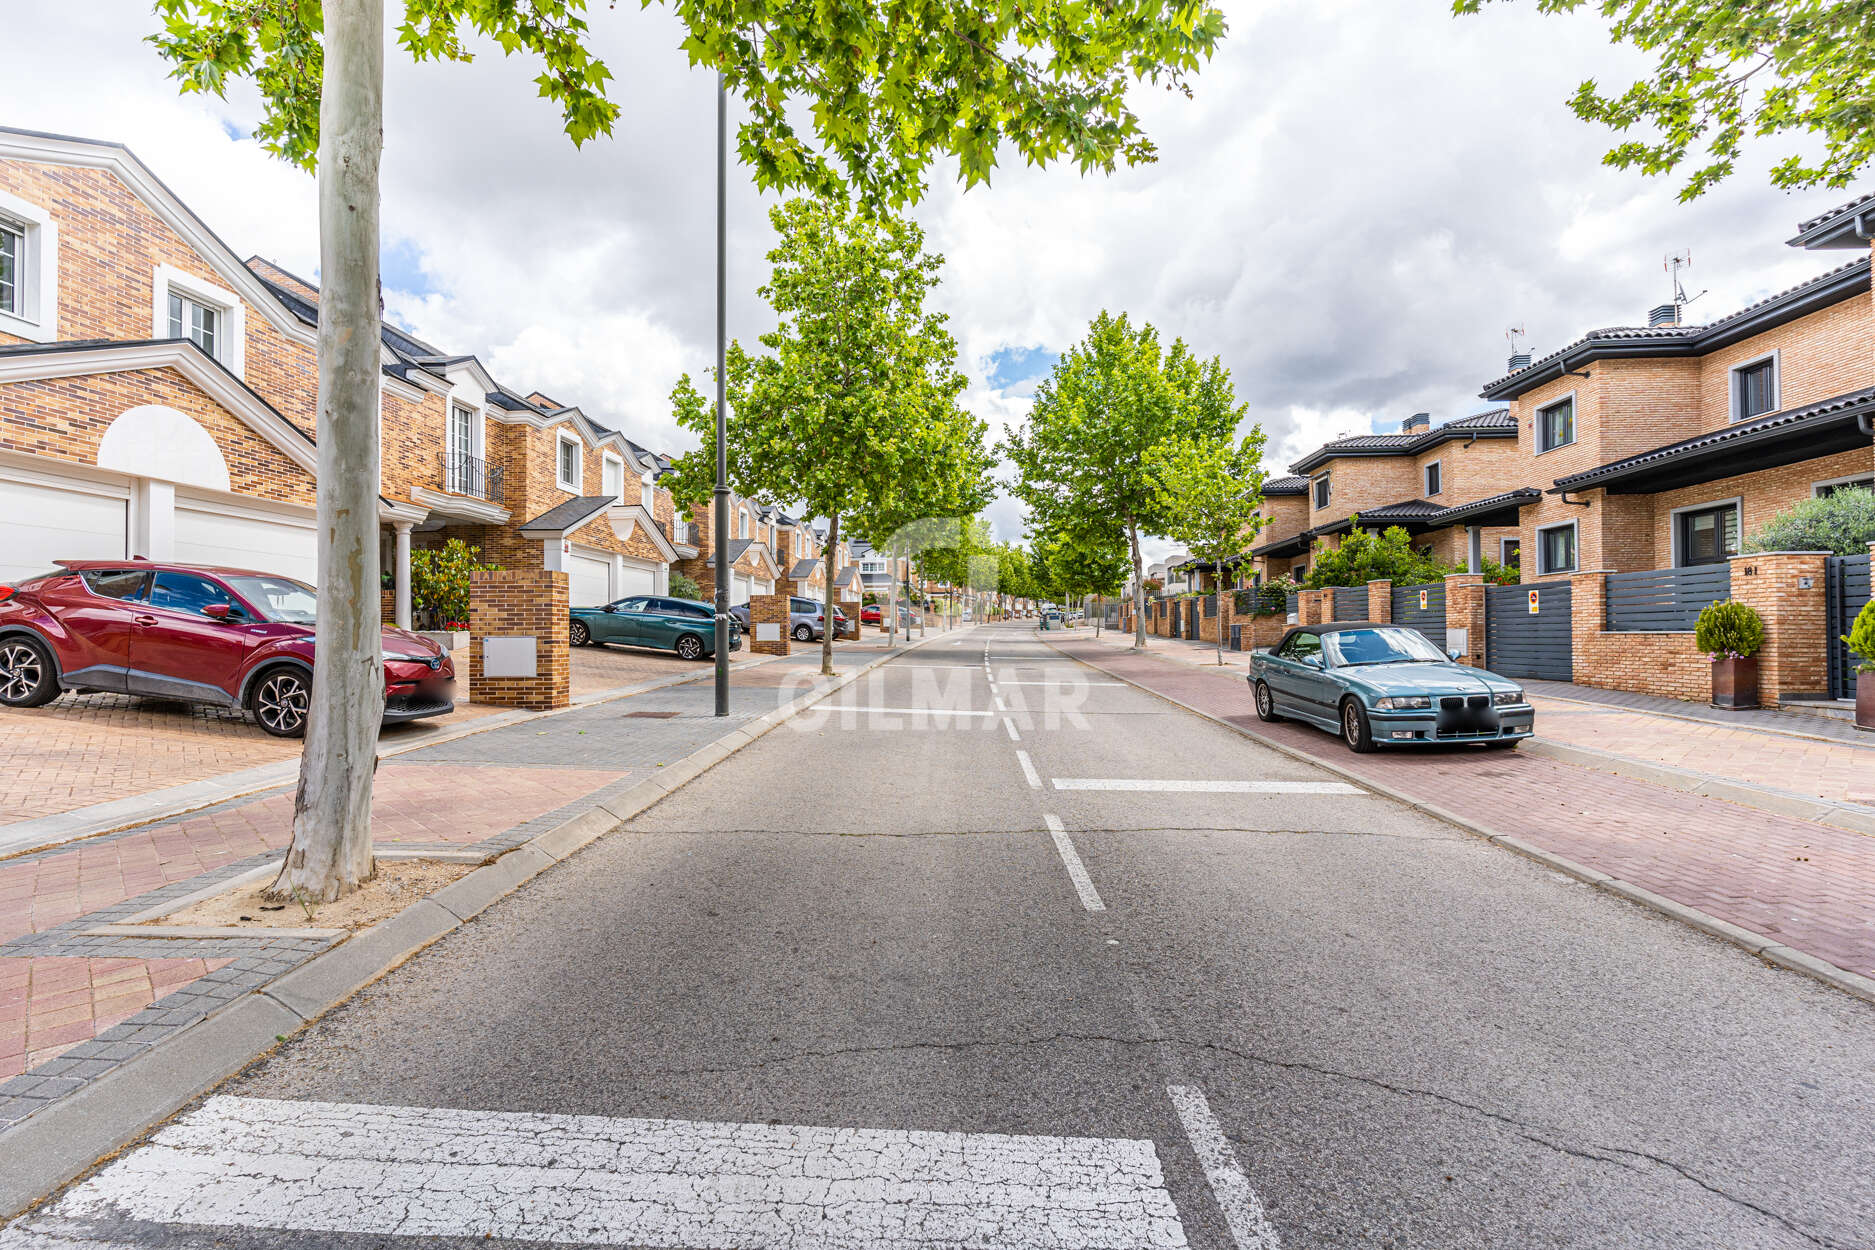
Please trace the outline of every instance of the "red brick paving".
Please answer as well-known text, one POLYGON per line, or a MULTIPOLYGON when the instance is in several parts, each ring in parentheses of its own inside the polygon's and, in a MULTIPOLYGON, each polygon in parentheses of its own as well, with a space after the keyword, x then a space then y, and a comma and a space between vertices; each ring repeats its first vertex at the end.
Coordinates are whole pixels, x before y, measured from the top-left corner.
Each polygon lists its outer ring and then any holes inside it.
POLYGON ((1515 753, 1454 747, 1355 755, 1329 734, 1292 724, 1259 722, 1242 672, 1230 667, 1220 673, 1081 640, 1058 644, 1065 653, 1421 801, 1747 928, 1864 976, 1875 976, 1875 838, 1682 793, 1606 773, 1515 753))
POLYGON ((45 957, 41 958, 0 958, 0 1080, 16 1076, 138 1012, 179 987, 233 961, 226 959, 171 958, 163 959, 45 957))

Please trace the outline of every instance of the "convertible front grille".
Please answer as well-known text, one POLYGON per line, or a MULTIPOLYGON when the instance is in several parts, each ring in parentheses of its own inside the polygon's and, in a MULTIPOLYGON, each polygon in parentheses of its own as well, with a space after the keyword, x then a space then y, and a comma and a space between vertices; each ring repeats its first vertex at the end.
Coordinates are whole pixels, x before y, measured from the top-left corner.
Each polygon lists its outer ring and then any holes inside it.
POLYGON ((1442 709, 1450 711, 1457 711, 1469 707, 1473 709, 1482 709, 1491 706, 1491 698, 1487 695, 1473 695, 1471 696, 1444 696, 1440 698, 1439 704, 1442 709))

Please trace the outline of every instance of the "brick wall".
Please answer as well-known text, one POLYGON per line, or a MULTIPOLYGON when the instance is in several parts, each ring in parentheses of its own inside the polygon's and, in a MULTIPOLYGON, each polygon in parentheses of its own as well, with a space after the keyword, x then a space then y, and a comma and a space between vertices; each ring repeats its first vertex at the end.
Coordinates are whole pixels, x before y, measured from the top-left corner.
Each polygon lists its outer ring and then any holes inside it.
POLYGON ((790 652, 791 639, 789 633, 790 612, 789 605, 790 595, 786 592, 768 595, 753 595, 749 602, 751 627, 749 631, 749 647, 753 654, 787 656, 790 652), (758 633, 762 625, 775 625, 777 638, 769 641, 758 640, 758 633))
POLYGON ((1459 658, 1461 663, 1480 668, 1486 667, 1486 643, 1485 588, 1481 574, 1450 574, 1445 577, 1446 626, 1448 631, 1447 647, 1454 643, 1449 631, 1456 629, 1467 630, 1465 650, 1459 658))
POLYGON ((541 710, 568 706, 570 702, 569 579, 564 572, 541 569, 510 569, 471 573, 470 616, 470 683, 473 702, 541 710), (536 677, 485 677, 482 648, 486 636, 532 635, 535 639, 536 677))
POLYGON ((1606 570, 1594 570, 1571 577, 1573 672, 1577 684, 1706 702, 1711 698, 1711 665, 1706 656, 1698 651, 1691 632, 1607 632, 1606 627, 1606 570))
POLYGON ((1378 623, 1390 623, 1392 608, 1392 580, 1370 580, 1367 584, 1368 598, 1367 619, 1378 623))
POLYGON ((1804 552, 1745 555, 1731 559, 1732 598, 1756 609, 1766 626, 1766 642, 1759 655, 1760 697, 1767 705, 1792 696, 1824 697, 1829 688, 1827 673, 1827 596, 1825 580, 1825 554, 1804 552))

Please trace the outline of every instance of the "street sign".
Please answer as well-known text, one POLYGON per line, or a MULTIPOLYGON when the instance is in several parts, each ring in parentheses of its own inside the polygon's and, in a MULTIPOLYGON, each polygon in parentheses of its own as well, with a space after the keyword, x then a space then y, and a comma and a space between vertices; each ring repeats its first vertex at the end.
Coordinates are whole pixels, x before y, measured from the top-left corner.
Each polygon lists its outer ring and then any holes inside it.
POLYGON ((1528 610, 1529 614, 1539 614, 1539 590, 1533 589, 1528 592, 1528 610))

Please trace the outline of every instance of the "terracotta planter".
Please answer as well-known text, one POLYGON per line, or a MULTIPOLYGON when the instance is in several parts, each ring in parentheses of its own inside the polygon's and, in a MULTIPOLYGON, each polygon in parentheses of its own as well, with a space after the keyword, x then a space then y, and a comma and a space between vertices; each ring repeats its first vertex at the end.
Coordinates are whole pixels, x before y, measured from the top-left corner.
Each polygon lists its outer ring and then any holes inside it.
POLYGON ((1733 711, 1760 708, 1758 661, 1756 657, 1718 660, 1712 663, 1712 706, 1733 711))
POLYGON ((1863 729, 1875 730, 1875 673, 1860 673, 1857 678, 1856 697, 1856 725, 1863 729))

